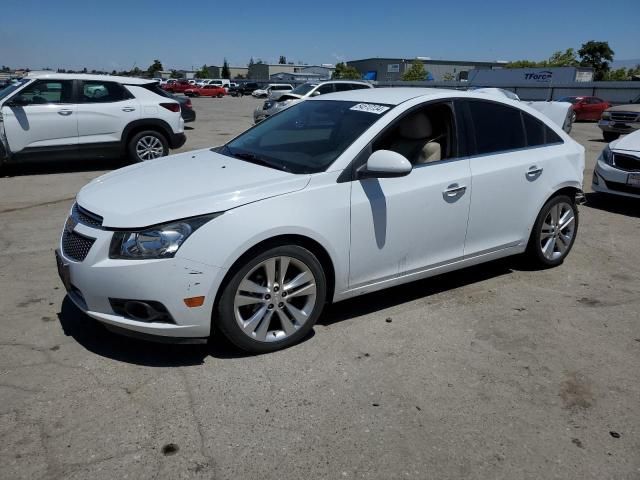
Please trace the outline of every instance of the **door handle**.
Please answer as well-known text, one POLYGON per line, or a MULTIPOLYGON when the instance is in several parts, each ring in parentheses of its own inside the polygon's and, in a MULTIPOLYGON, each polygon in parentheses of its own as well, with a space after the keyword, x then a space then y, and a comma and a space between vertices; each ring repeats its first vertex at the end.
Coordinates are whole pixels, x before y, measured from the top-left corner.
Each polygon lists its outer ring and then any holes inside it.
POLYGON ((464 185, 459 185, 456 183, 449 185, 443 192, 446 196, 450 197, 454 197, 464 193, 465 192, 467 187, 464 185))
POLYGON ((133 107, 124 107, 123 106, 122 111, 126 112, 130 112, 135 111, 135 108, 133 107))
POLYGON ((67 116, 72 114, 74 112, 71 110, 62 110, 58 111, 58 114, 63 116, 67 116))
POLYGON ((529 177, 533 177, 538 176, 543 172, 543 168, 539 167, 535 166, 531 166, 526 174, 529 177))

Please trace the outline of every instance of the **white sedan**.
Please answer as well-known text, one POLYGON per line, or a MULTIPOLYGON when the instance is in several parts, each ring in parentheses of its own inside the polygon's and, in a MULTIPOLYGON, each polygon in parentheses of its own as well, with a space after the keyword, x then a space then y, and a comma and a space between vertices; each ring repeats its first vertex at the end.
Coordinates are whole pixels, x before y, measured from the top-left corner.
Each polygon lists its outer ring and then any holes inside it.
POLYGON ((640 129, 618 140, 612 142, 604 148, 597 161, 592 180, 592 189, 596 192, 631 197, 640 198, 640 129))
POLYGON ((533 261, 550 267, 562 263, 576 239, 585 150, 545 116, 519 102, 500 96, 436 89, 392 88, 356 90, 303 101, 246 131, 222 147, 194 151, 120 169, 92 181, 80 191, 62 233, 57 256, 59 271, 70 297, 79 308, 108 327, 132 334, 190 342, 203 340, 213 332, 221 332, 243 350, 263 353, 292 345, 307 336, 326 304, 525 251, 533 261))

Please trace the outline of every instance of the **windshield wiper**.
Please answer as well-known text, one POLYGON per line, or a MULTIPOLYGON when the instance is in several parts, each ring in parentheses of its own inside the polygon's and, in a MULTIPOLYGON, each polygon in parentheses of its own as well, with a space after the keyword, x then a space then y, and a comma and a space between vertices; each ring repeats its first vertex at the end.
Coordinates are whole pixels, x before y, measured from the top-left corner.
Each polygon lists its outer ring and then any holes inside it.
POLYGON ((236 152, 232 151, 229 147, 225 145, 224 150, 230 155, 235 158, 236 158, 260 165, 275 169, 289 172, 291 170, 284 165, 275 163, 267 160, 254 154, 247 152, 236 152))

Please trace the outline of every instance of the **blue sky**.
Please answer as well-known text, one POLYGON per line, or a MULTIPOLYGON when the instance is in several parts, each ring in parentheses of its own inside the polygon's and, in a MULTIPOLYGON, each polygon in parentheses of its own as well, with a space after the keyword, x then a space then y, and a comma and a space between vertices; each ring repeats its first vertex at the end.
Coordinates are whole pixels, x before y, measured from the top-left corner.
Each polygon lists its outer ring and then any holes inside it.
POLYGON ((153 0, 60 0, 56 2, 39 0, 0 0, 0 64, 37 69, 47 67, 113 69, 147 68, 154 58, 159 58, 166 68, 187 68, 222 63, 225 56, 232 65, 246 65, 250 57, 276 63, 280 54, 295 62, 326 63, 369 57, 403 57, 428 56, 435 59, 470 60, 492 60, 541 59, 549 57, 554 51, 571 47, 578 49, 582 43, 591 39, 608 41, 619 60, 640 58, 639 20, 640 0, 503 0, 431 2, 426 0, 295 0, 262 1, 153 0))

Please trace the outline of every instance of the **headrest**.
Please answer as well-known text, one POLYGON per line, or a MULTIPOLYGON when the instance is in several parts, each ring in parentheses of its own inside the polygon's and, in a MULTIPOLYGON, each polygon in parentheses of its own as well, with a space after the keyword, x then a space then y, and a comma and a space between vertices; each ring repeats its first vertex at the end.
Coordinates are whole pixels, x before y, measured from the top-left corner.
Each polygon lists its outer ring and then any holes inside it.
POLYGON ((398 129, 400 135, 405 138, 410 139, 422 139, 430 137, 432 134, 432 126, 428 116, 422 112, 418 112, 407 117, 400 122, 398 129))

